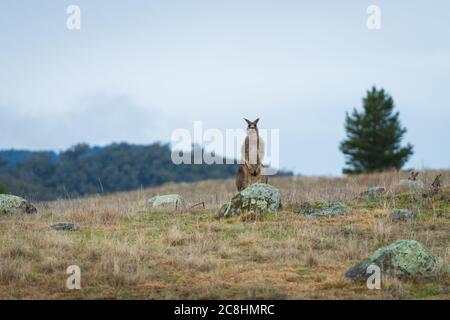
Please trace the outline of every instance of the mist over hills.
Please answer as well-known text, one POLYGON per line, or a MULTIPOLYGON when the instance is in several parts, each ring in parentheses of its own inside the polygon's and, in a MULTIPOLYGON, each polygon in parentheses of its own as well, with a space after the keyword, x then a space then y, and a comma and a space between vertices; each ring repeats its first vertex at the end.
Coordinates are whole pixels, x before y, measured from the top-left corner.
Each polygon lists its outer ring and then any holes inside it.
MULTIPOLYGON (((171 150, 168 144, 156 143, 148 145, 137 145, 125 143, 115 143, 102 147, 78 144, 62 152, 46 151, 12 150, 0 150, 0 191, 22 196, 35 200, 51 200, 59 198, 70 198, 93 194, 120 192, 161 185, 168 182, 191 182, 210 179, 222 179, 232 177, 236 174, 237 164, 210 165, 204 164, 188 165, 190 164, 176 165, 171 160, 171 150)), ((288 171, 280 171, 279 175, 283 176, 294 174, 288 171)))

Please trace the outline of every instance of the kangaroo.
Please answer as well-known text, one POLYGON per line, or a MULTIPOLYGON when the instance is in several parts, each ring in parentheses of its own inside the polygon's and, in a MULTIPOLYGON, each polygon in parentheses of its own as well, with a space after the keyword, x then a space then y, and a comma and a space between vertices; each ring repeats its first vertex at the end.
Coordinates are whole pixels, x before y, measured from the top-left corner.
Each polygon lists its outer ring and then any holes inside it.
POLYGON ((247 135, 241 149, 242 153, 242 159, 239 165, 236 177, 236 185, 239 192, 255 182, 268 183, 268 177, 260 174, 263 167, 262 163, 264 156, 264 151, 265 147, 263 139, 259 135, 257 124, 259 122, 259 118, 254 121, 249 120, 244 118, 247 124, 247 135))

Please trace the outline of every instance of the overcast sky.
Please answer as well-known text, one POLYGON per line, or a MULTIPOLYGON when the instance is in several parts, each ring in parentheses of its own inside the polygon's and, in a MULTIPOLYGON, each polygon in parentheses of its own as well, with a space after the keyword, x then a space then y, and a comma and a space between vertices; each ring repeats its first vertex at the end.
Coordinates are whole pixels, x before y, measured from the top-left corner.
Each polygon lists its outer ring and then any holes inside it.
POLYGON ((0 148, 61 150, 79 142, 100 145, 123 141, 146 144, 158 141, 169 142, 172 131, 178 128, 193 129, 194 120, 202 120, 204 128, 245 128, 243 117, 252 119, 260 117, 260 128, 280 129, 280 166, 304 174, 340 174, 345 160, 338 148, 339 143, 344 137, 343 123, 346 111, 361 106, 361 99, 372 85, 385 88, 393 97, 403 125, 408 128, 404 143, 411 142, 416 150, 407 167, 450 168, 450 4, 449 0, 423 1, 400 0, 304 1, 224 0, 76 1, 14 1, 0 2, 0 148), (67 7, 76 3, 81 9, 81 30, 70 30, 66 27, 67 7), (381 30, 368 30, 366 8, 372 4, 381 7, 381 30))

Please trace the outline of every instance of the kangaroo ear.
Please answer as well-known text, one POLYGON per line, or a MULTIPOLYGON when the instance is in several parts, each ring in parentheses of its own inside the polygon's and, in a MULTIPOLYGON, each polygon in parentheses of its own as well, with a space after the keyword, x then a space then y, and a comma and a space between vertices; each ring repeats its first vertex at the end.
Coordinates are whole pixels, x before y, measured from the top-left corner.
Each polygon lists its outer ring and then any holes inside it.
POLYGON ((254 122, 255 126, 259 121, 259 118, 257 118, 254 122))
POLYGON ((249 120, 245 118, 243 118, 246 122, 249 126, 252 122, 249 120))

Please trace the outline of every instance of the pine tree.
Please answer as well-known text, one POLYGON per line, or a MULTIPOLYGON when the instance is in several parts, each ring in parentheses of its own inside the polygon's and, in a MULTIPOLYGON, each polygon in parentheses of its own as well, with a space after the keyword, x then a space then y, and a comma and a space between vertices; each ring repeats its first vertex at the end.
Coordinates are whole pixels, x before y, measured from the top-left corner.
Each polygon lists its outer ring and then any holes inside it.
POLYGON ((403 147, 401 145, 402 136, 407 132, 406 128, 402 128, 399 119, 399 112, 394 112, 394 102, 391 96, 386 93, 383 89, 377 91, 376 87, 372 87, 363 100, 363 112, 358 112, 355 108, 350 116, 347 112, 346 115, 345 123, 346 135, 346 139, 340 143, 340 149, 346 157, 346 163, 347 167, 343 169, 343 173, 359 173, 380 171, 393 168, 400 169, 407 161, 413 153, 413 147, 410 143, 403 147))

